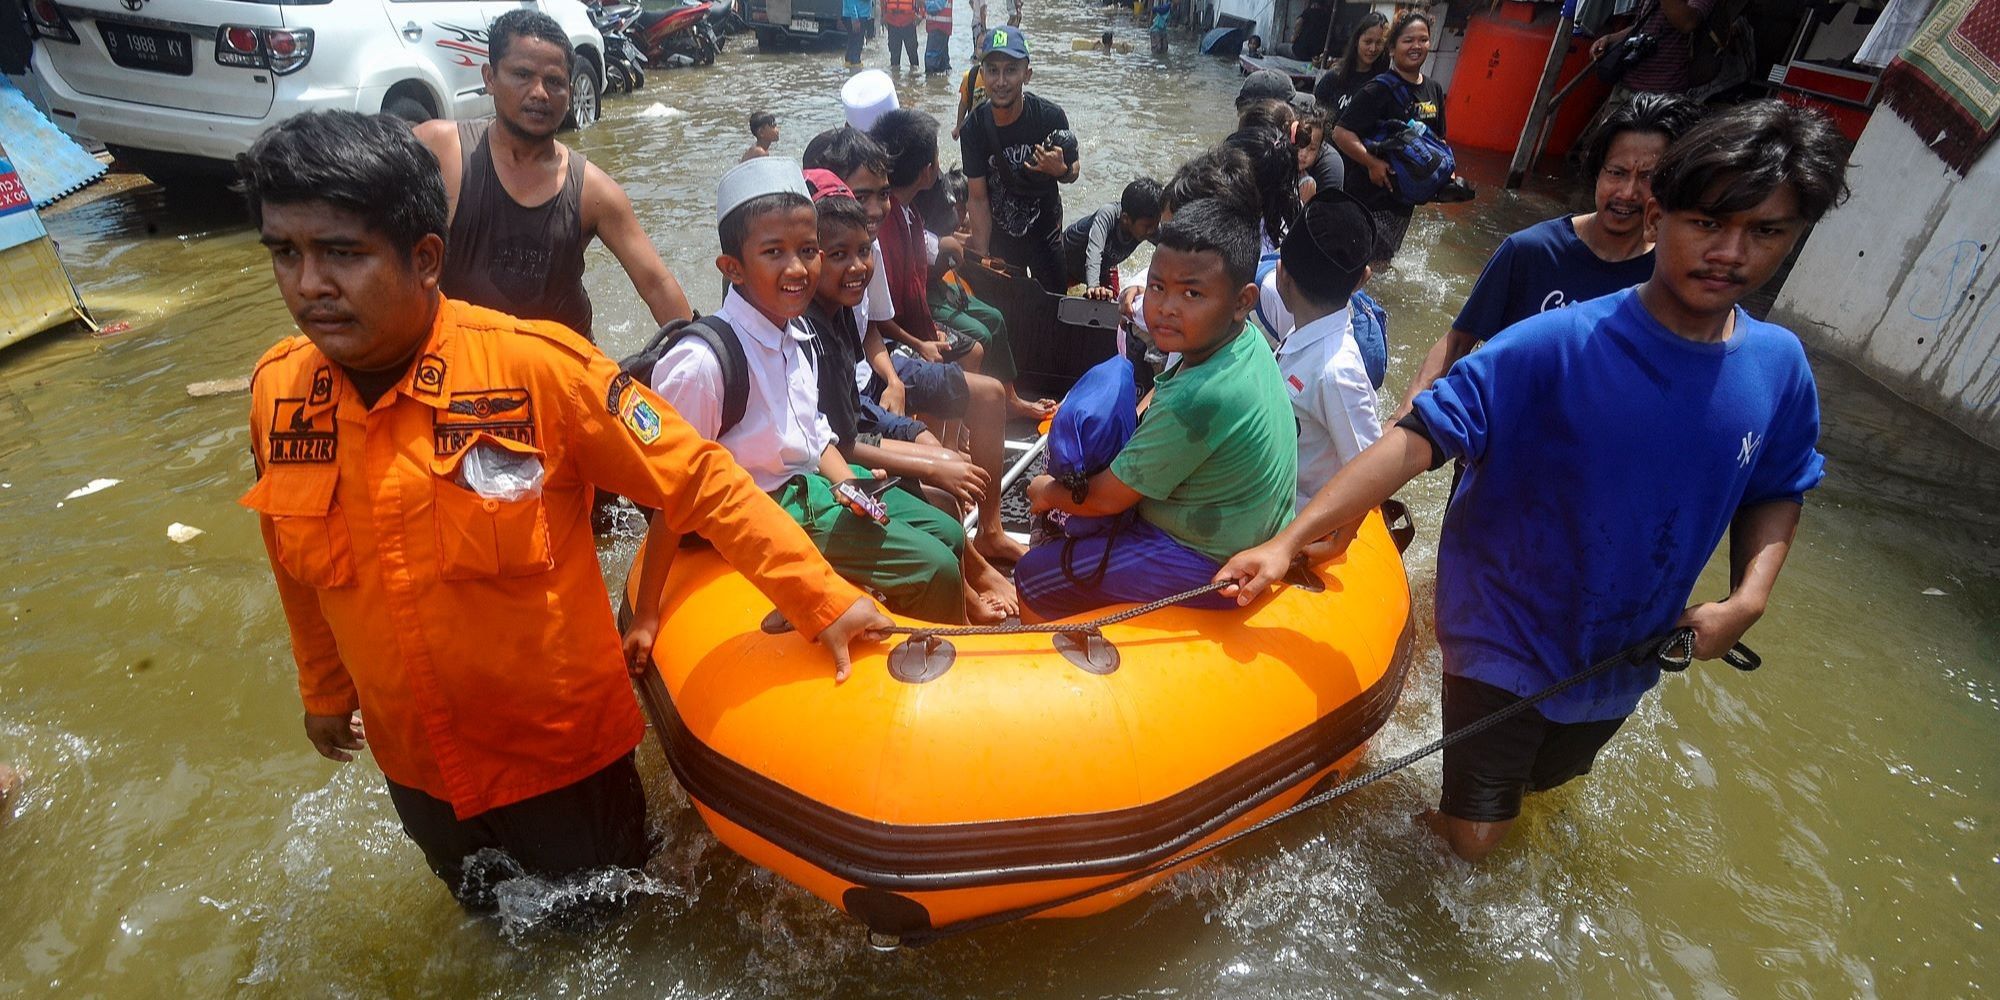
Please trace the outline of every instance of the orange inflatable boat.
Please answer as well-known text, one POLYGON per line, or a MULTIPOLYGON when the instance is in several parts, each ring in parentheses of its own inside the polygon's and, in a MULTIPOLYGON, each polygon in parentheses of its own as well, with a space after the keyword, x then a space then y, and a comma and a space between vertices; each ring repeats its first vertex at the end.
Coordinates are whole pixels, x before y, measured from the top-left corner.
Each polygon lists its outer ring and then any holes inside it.
POLYGON ((1398 547, 1377 512, 1358 525, 1344 551, 1241 611, 1163 610, 1107 627, 1084 643, 1036 634, 954 636, 934 645, 905 637, 857 652, 851 678, 836 686, 825 650, 788 629, 759 592, 708 549, 681 553, 663 594, 661 640, 639 688, 673 771, 715 836, 741 855, 789 879, 863 922, 878 939, 924 938, 954 925, 1002 914, 1067 917, 1097 913, 1144 892, 1163 872, 1040 912, 1027 912, 1128 877, 1271 815, 1346 774, 1392 710, 1404 681, 1410 598, 1398 547))

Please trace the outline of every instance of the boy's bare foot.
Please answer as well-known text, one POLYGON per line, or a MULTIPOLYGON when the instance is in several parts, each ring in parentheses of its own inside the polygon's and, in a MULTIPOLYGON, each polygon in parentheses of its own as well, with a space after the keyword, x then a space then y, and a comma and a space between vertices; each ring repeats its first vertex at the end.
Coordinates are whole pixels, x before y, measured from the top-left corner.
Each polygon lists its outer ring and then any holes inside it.
POLYGON ((1032 401, 1016 396, 1010 396, 1008 400, 1008 410, 1010 418, 1033 420, 1037 422, 1052 416, 1056 408, 1056 401, 1044 398, 1032 401))
POLYGON ((1002 618, 1016 616, 1021 612, 1017 591, 1010 577, 983 559, 968 560, 966 585, 975 590, 986 600, 1002 611, 1002 618))
POLYGON ((1009 613, 1003 605, 992 597, 979 591, 970 583, 964 584, 966 616, 969 624, 980 625, 998 624, 1009 617, 1009 613))
POLYGON ((22 782, 22 776, 17 770, 5 764, 0 764, 0 818, 4 818, 4 812, 11 807, 14 797, 22 782))
POLYGON ((1009 565, 1017 563, 1025 556, 1027 550, 1025 546, 1001 530, 979 531, 971 540, 973 549, 990 564, 1005 564, 1009 565))

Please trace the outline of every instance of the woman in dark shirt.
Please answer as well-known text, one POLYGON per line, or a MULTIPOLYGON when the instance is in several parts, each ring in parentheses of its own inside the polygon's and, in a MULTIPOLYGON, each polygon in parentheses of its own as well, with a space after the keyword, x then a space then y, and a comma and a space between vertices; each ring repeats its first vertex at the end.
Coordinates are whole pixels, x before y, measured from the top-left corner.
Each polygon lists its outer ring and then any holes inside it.
POLYGON ((1391 188, 1389 164, 1367 147, 1378 138, 1384 125, 1416 120, 1441 139, 1446 138, 1445 89, 1420 71, 1431 49, 1431 17, 1413 10, 1398 18, 1389 34, 1390 69, 1406 86, 1394 89, 1377 78, 1363 85, 1341 116, 1334 130, 1334 144, 1345 159, 1344 187, 1369 209, 1377 230, 1376 268, 1385 267, 1400 248, 1414 209, 1391 188))
POLYGON ((1388 69, 1387 40, 1390 25, 1387 16, 1377 11, 1370 11, 1360 18, 1349 37, 1340 60, 1321 75, 1315 85, 1313 95, 1329 121, 1337 121, 1353 97, 1364 84, 1388 69))

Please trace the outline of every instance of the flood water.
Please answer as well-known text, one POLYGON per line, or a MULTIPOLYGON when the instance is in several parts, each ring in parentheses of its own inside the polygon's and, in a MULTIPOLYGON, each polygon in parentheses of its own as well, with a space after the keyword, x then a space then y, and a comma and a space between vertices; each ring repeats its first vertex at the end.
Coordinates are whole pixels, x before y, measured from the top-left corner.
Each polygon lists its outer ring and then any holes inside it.
MULTIPOLYGON (((667 846, 638 881, 602 887, 639 896, 630 916, 601 934, 570 938, 539 925, 549 887, 514 884, 500 921, 462 915, 403 836, 372 762, 336 768, 304 740, 284 624, 251 516, 233 504, 252 479, 242 394, 193 400, 188 383, 245 374, 262 349, 291 329, 262 251, 231 205, 170 206, 148 186, 68 207, 48 219, 73 275, 102 320, 132 323, 119 335, 54 334, 0 355, 1 756, 28 776, 0 829, 0 995, 1140 997, 1497 996, 1979 996, 1995 991, 2000 892, 2000 462, 1837 364, 1819 361, 1830 477, 1814 495, 1771 612, 1748 637, 1767 665, 1749 676, 1710 663, 1664 683, 1584 781, 1532 801, 1511 845, 1477 870, 1446 858, 1408 817, 1435 800, 1438 767, 1428 762, 1228 853, 1101 918, 1011 926, 913 952, 872 953, 854 923, 720 848, 694 816, 650 743, 639 758, 667 846), (73 501, 64 494, 100 476, 124 482, 73 501), (167 540, 172 521, 207 531, 187 545, 167 540)), ((745 118, 762 107, 779 114, 787 153, 837 119, 838 54, 754 55, 739 39, 712 70, 665 71, 572 141, 623 182, 648 230, 704 310, 715 306, 713 183, 748 140, 745 118)), ((1065 194, 1070 216, 1110 200, 1131 175, 1157 175, 1228 129, 1235 70, 1186 51, 1157 62, 1121 16, 1114 25, 1139 51, 1123 57, 1067 52, 1068 39, 1095 35, 1105 17, 1076 0, 1030 3, 1039 92, 1065 105, 1084 144, 1085 179, 1065 194)), ((1372 286, 1391 311, 1392 387, 1402 387, 1504 233, 1564 209, 1562 185, 1498 194, 1499 160, 1474 161, 1486 190, 1474 205, 1420 210, 1401 267, 1372 286)), ((1420 622, 1414 679, 1372 754, 1378 761, 1436 736, 1438 667, 1428 608, 1445 479, 1434 474, 1405 492, 1424 529, 1409 556, 1420 622)), ((590 255, 600 338, 617 355, 651 327, 610 255, 590 255)), ((956 95, 943 77, 905 89, 905 99, 948 117, 956 95)), ((1727 577, 1718 559, 1699 594, 1719 597, 1727 577)), ((604 554, 615 577, 629 554, 623 542, 604 554)))

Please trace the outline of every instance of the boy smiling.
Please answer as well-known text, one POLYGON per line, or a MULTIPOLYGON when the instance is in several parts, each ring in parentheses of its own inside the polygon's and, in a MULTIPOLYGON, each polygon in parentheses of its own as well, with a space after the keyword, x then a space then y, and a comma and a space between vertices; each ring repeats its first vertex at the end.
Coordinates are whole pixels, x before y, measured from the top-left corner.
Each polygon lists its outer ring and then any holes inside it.
MULTIPOLYGON (((701 338, 687 338, 667 350, 650 379, 662 397, 703 436, 725 445, 754 480, 794 518, 841 576, 880 591, 892 608, 934 622, 959 622, 965 617, 958 558, 964 534, 949 518, 919 519, 892 500, 886 526, 852 513, 835 498, 838 488, 856 475, 838 451, 833 430, 820 410, 818 379, 810 351, 811 334, 798 322, 816 293, 821 266, 817 219, 798 161, 770 156, 741 163, 723 176, 718 191, 718 233, 722 252, 715 262, 731 285, 719 314, 744 349, 749 386, 743 417, 732 427, 722 427, 725 387, 721 362, 701 338)), ((642 588, 640 610, 656 607, 642 588)), ((643 577, 656 585, 650 566, 643 577)))
MULTIPOLYGON (((862 305, 875 265, 864 211, 838 177, 826 170, 808 170, 805 177, 813 188, 818 219, 822 264, 815 297, 804 316, 819 365, 820 407, 831 427, 842 455, 851 463, 910 478, 940 489, 966 511, 992 498, 992 475, 957 451, 945 448, 927 431, 914 442, 887 440, 861 429, 863 400, 853 375, 864 349, 862 305)), ((1011 581, 970 548, 963 569, 967 617, 977 623, 991 623, 1019 611, 1011 581)), ((918 524, 944 516, 938 511, 921 505, 900 519, 918 524)), ((926 532, 946 538, 952 529, 925 527, 926 532)))

